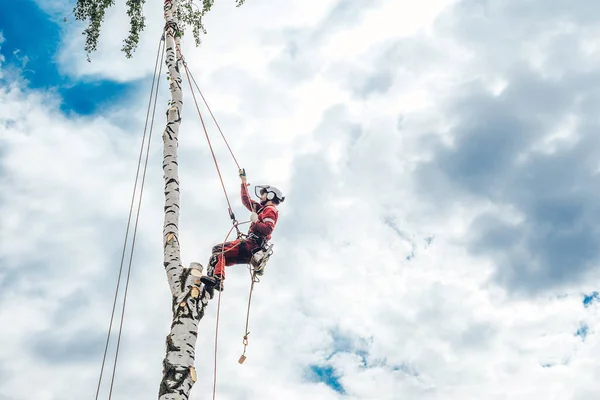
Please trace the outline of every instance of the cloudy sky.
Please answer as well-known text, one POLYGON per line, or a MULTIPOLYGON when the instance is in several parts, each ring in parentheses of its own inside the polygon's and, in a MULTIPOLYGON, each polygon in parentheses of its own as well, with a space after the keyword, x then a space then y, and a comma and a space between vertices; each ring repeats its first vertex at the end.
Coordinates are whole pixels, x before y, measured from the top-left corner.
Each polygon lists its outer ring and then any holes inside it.
MULTIPOLYGON (((239 365, 249 284, 246 266, 229 267, 221 306, 217 368, 217 399, 590 399, 600 394, 598 351, 600 254, 600 118, 600 2, 589 0, 481 0, 408 2, 396 0, 248 0, 242 8, 219 0, 204 22, 208 31, 198 49, 189 34, 183 39, 183 54, 252 184, 274 184, 287 195, 273 239, 275 253, 253 295, 246 363, 239 365)), ((161 0, 146 1, 147 26, 133 59, 126 59, 120 49, 129 29, 123 1, 108 12, 98 50, 88 58, 83 49, 83 25, 70 16, 73 0, 19 0, 0 4, 0 400, 73 400, 95 396, 120 261, 157 48, 164 24, 161 0)), ((168 98, 168 83, 163 70, 112 398, 154 398, 157 393, 170 317, 170 294, 162 262, 163 187, 161 138, 168 98)), ((222 241, 230 226, 226 204, 188 87, 180 136, 182 263, 207 262, 211 246, 222 241)), ((216 306, 212 301, 200 326, 195 363, 199 376, 191 399, 212 397, 216 306)), ((238 172, 212 122, 207 123, 238 218, 248 218, 240 202, 238 172)), ((113 358, 108 358, 100 398, 107 398, 113 358)))

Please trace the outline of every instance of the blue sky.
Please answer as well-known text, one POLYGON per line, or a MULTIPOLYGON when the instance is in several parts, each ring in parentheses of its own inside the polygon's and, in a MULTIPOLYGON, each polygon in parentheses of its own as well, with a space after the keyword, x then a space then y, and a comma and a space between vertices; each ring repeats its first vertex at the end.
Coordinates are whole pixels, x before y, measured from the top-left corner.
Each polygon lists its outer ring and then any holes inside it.
POLYGON ((344 394, 344 390, 338 378, 335 374, 335 370, 329 366, 320 367, 322 366, 311 366, 310 370, 312 379, 318 382, 322 382, 329 386, 334 390, 339 393, 344 394))
MULTIPOLYGON (((592 398, 600 389, 597 379, 600 319, 598 298, 600 202, 598 121, 600 46, 600 5, 591 0, 567 6, 559 1, 526 0, 513 4, 498 0, 427 0, 417 5, 389 0, 288 0, 285 8, 270 0, 251 2, 237 9, 232 1, 218 2, 205 21, 208 33, 199 49, 186 34, 181 49, 252 184, 273 184, 287 195, 273 240, 275 252, 253 296, 247 362, 238 365, 249 286, 245 266, 230 267, 221 312, 218 357, 218 395, 224 398, 355 399, 471 399, 592 398)), ((88 63, 80 33, 84 25, 68 18, 72 5, 62 0, 21 1, 19 9, 0 3, 0 157, 0 334, 0 400, 83 398, 95 391, 117 274, 158 38, 164 23, 161 8, 149 1, 145 7, 148 25, 132 60, 119 51, 128 29, 124 4, 118 3, 107 15, 98 50, 88 63), (29 393, 20 393, 32 374, 40 379, 29 393)), ((114 393, 121 397, 155 397, 170 319, 170 296, 162 265, 161 231, 163 215, 162 140, 168 81, 162 79, 114 393)), ((180 142, 182 262, 207 262, 211 247, 222 240, 230 225, 219 181, 190 94, 186 88, 180 142)), ((216 304, 211 303, 199 329, 196 365, 199 378, 193 400, 211 395, 216 304)), ((211 122, 207 123, 236 217, 246 218, 238 197, 239 178, 227 150, 211 122)))
MULTIPOLYGON (((5 58, 5 68, 15 68, 21 77, 27 80, 29 88, 44 90, 55 90, 61 98, 61 110, 66 113, 72 112, 84 115, 89 115, 94 113, 104 106, 118 100, 124 100, 129 93, 138 86, 136 82, 121 83, 104 79, 75 79, 63 73, 57 61, 58 53, 60 49, 62 35, 66 24, 78 24, 71 15, 64 23, 62 19, 50 15, 45 12, 32 0, 19 0, 19 7, 14 7, 14 3, 4 1, 0 6, 0 25, 5 41, 0 52, 5 58)), ((87 58, 85 52, 81 48, 79 56, 83 59, 87 58)))

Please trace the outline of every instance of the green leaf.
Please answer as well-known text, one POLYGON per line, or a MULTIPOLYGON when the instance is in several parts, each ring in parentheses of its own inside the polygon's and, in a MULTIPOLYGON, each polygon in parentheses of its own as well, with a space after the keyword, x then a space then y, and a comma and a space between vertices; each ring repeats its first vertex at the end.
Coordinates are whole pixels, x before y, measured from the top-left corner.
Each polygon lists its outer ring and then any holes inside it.
MULTIPOLYGON (((81 32, 85 37, 84 49, 88 54, 97 50, 102 26, 107 9, 114 5, 115 0, 78 0, 73 11, 76 20, 88 21, 88 26, 81 32)), ((191 28, 197 46, 201 45, 201 34, 207 34, 203 21, 204 16, 209 12, 214 4, 214 0, 202 0, 201 8, 192 0, 178 0, 177 5, 176 16, 179 30, 177 36, 182 38, 187 28, 191 28)), ((122 49, 127 58, 131 58, 139 45, 140 35, 146 27, 143 9, 146 0, 127 0, 126 5, 130 23, 129 35, 123 41, 124 43, 122 49)), ((246 0, 235 0, 237 8, 244 4, 246 0)))

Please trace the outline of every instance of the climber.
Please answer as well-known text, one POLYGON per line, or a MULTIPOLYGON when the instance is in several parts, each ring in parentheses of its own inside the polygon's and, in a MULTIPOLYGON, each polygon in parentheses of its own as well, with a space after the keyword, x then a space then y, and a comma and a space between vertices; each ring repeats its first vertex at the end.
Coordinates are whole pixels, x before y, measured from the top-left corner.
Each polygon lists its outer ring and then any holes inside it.
MULTIPOLYGON (((234 240, 213 246, 207 269, 207 275, 201 277, 201 280, 210 291, 212 296, 212 289, 224 290, 223 282, 225 278, 225 266, 249 263, 255 253, 265 248, 270 239, 278 219, 278 211, 276 206, 285 200, 280 190, 272 186, 267 185, 255 187, 255 195, 260 198, 260 203, 252 200, 248 192, 245 169, 240 169, 239 174, 241 181, 241 197, 243 205, 251 212, 251 224, 246 238, 234 240)), ((255 269, 256 275, 262 275, 264 266, 260 269, 255 269)))

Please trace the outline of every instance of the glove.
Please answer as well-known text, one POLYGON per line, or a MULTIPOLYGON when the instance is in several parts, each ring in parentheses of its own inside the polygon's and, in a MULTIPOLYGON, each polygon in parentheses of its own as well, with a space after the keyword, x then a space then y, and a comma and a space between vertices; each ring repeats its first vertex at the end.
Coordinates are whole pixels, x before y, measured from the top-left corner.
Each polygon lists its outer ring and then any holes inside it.
POLYGON ((251 222, 254 223, 257 221, 258 221, 258 214, 255 212, 253 212, 250 217, 251 222))
POLYGON ((246 178, 247 180, 245 169, 241 168, 239 170, 239 175, 243 183, 246 183, 246 178))

